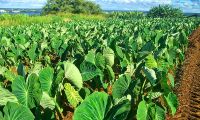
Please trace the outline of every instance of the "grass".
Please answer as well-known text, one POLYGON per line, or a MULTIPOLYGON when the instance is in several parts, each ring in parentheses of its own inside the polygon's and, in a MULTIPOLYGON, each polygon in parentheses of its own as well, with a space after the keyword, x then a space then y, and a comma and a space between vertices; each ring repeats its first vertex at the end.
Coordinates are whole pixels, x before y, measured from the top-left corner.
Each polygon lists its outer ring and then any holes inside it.
POLYGON ((52 14, 43 16, 44 15, 38 16, 31 16, 19 14, 15 15, 6 14, 0 15, 0 26, 4 27, 9 26, 23 25, 27 24, 40 23, 48 23, 62 21, 69 22, 67 21, 80 20, 102 20, 106 19, 106 16, 102 14, 100 15, 93 15, 79 14, 63 13, 58 13, 55 15, 52 14))

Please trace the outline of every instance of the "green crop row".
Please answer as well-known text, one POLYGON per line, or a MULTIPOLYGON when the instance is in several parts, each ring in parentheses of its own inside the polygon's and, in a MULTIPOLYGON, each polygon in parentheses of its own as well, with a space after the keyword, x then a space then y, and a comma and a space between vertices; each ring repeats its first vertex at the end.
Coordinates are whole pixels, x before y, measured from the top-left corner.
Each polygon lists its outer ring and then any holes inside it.
POLYGON ((0 28, 0 97, 0 120, 39 120, 64 119, 69 113, 73 114, 73 120, 123 120, 128 119, 149 120, 164 120, 167 113, 174 115, 178 106, 178 101, 176 95, 172 92, 175 85, 174 78, 177 66, 183 63, 188 44, 188 36, 197 28, 200 23, 200 19, 194 18, 172 19, 149 19, 148 18, 133 20, 119 20, 91 21, 73 21, 65 23, 37 24, 28 25, 5 28, 0 28))

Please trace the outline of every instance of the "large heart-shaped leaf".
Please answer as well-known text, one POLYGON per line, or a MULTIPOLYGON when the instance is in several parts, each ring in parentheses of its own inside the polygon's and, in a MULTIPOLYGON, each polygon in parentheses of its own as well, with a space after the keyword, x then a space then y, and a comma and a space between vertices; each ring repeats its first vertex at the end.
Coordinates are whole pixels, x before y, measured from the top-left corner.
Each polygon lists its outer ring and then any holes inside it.
POLYGON ((83 81, 87 81, 92 79, 97 76, 102 74, 100 69, 99 69, 93 64, 89 62, 84 61, 81 65, 80 67, 82 78, 83 76, 83 81))
POLYGON ((106 65, 106 69, 108 73, 109 79, 109 81, 114 82, 115 78, 115 74, 112 68, 108 65, 106 65))
POLYGON ((121 75, 117 81, 116 80, 113 86, 112 93, 112 94, 114 98, 119 98, 123 97, 128 89, 131 82, 131 76, 127 74, 123 74, 125 75, 121 75))
POLYGON ((95 64, 95 52, 96 51, 92 50, 91 51, 90 50, 86 56, 85 55, 85 60, 88 62, 90 62, 94 64, 95 64))
POLYGON ((33 74, 29 76, 28 80, 28 84, 26 86, 25 79, 23 77, 19 76, 13 81, 12 86, 12 91, 15 95, 17 98, 19 102, 20 103, 31 108, 35 107, 35 106, 40 103, 39 102, 41 98, 42 90, 41 92, 40 84, 38 78, 38 76, 34 74, 33 74))
POLYGON ((145 60, 145 66, 151 69, 156 68, 157 68, 157 63, 153 55, 151 54, 147 56, 145 60))
POLYGON ((40 103, 40 104, 44 109, 48 108, 52 110, 55 108, 55 104, 54 99, 50 97, 48 93, 44 92, 43 91, 42 97, 40 103))
POLYGON ((81 104, 81 105, 76 108, 73 118, 75 120, 103 120, 105 117, 108 111, 111 104, 110 105, 110 100, 108 94, 101 92, 94 92, 94 93, 88 96, 81 104))
MULTIPOLYGON (((6 106, 5 106, 3 110, 4 112, 4 118, 0 120, 34 120, 35 117, 34 116, 30 110, 26 107, 20 104, 9 102, 8 102, 6 106)), ((1 117, 3 117, 2 114, 1 117)))
POLYGON ((112 67, 114 64, 114 59, 115 55, 113 50, 111 48, 107 47, 103 50, 103 55, 105 58, 106 64, 112 67))
POLYGON ((169 93, 167 97, 166 95, 165 98, 169 107, 171 110, 172 115, 174 115, 175 114, 178 107, 178 103, 177 96, 173 93, 169 93))
POLYGON ((42 69, 39 74, 39 78, 41 85, 42 90, 46 92, 50 92, 52 85, 54 73, 54 71, 51 67, 47 67, 43 69, 42 69))
POLYGON ((106 120, 123 120, 127 119, 127 116, 131 109, 131 102, 129 100, 125 100, 121 102, 116 105, 110 109, 110 110, 107 115, 106 120))
POLYGON ((155 110, 156 108, 155 116, 155 120, 165 120, 165 111, 160 107, 156 105, 156 106, 155 110))
POLYGON ((156 85, 156 81, 157 79, 156 74, 154 70, 146 67, 144 67, 143 72, 144 70, 144 75, 145 73, 146 77, 154 87, 156 85))
POLYGON ((64 62, 63 65, 64 63, 65 78, 66 78, 74 85, 78 88, 80 88, 78 89, 82 88, 83 84, 83 82, 81 74, 78 68, 72 63, 68 62, 64 62))
POLYGON ((78 92, 78 91, 75 90, 71 85, 72 84, 67 83, 64 85, 65 89, 64 89, 67 99, 72 106, 75 107, 81 102, 82 102, 82 99, 78 92))
POLYGON ((137 113, 137 117, 136 115, 137 119, 138 120, 148 120, 148 107, 145 101, 144 100, 140 102, 138 106, 137 113))
POLYGON ((36 53, 35 52, 37 48, 37 43, 34 43, 29 50, 28 53, 29 58, 33 61, 34 61, 36 57, 36 53))
POLYGON ((103 69, 105 68, 106 63, 105 58, 102 54, 98 52, 98 54, 97 52, 95 59, 96 57, 95 62, 95 64, 98 68, 103 69))
POLYGON ((0 106, 6 105, 8 101, 9 102, 16 102, 17 104, 18 101, 15 95, 8 90, 0 86, 0 106))

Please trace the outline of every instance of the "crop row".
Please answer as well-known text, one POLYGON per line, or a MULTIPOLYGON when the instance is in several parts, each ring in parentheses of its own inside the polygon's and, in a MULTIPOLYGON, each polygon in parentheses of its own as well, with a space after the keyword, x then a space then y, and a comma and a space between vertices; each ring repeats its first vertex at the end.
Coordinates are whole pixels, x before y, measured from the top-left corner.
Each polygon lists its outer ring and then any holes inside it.
POLYGON ((0 106, 2 106, 0 114, 0 119, 4 120, 11 119, 29 120, 52 119, 62 119, 68 114, 73 114, 74 120, 110 120, 114 119, 119 120, 136 118, 139 120, 164 120, 167 113, 175 114, 178 106, 177 96, 172 92, 175 85, 174 80, 177 66, 183 63, 188 44, 188 37, 191 33, 199 25, 200 20, 196 18, 168 19, 149 19, 145 18, 134 20, 114 20, 110 19, 103 21, 74 21, 66 23, 38 24, 5 28, 0 28, 0 76, 0 106))

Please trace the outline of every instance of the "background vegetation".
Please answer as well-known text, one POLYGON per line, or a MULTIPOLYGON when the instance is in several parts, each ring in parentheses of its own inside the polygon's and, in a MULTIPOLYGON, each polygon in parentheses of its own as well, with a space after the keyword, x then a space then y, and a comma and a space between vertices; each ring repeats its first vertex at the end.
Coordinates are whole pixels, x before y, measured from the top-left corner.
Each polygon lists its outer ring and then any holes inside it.
POLYGON ((160 5, 156 7, 154 7, 151 9, 150 10, 147 15, 149 17, 157 18, 157 17, 161 18, 172 17, 183 17, 183 11, 182 13, 181 9, 172 7, 173 6, 167 5, 160 5))
POLYGON ((102 12, 102 11, 99 5, 96 4, 90 1, 80 0, 48 0, 47 3, 43 9, 43 14, 55 13, 60 12, 64 12, 80 14, 81 13, 94 14, 98 14, 102 12))

